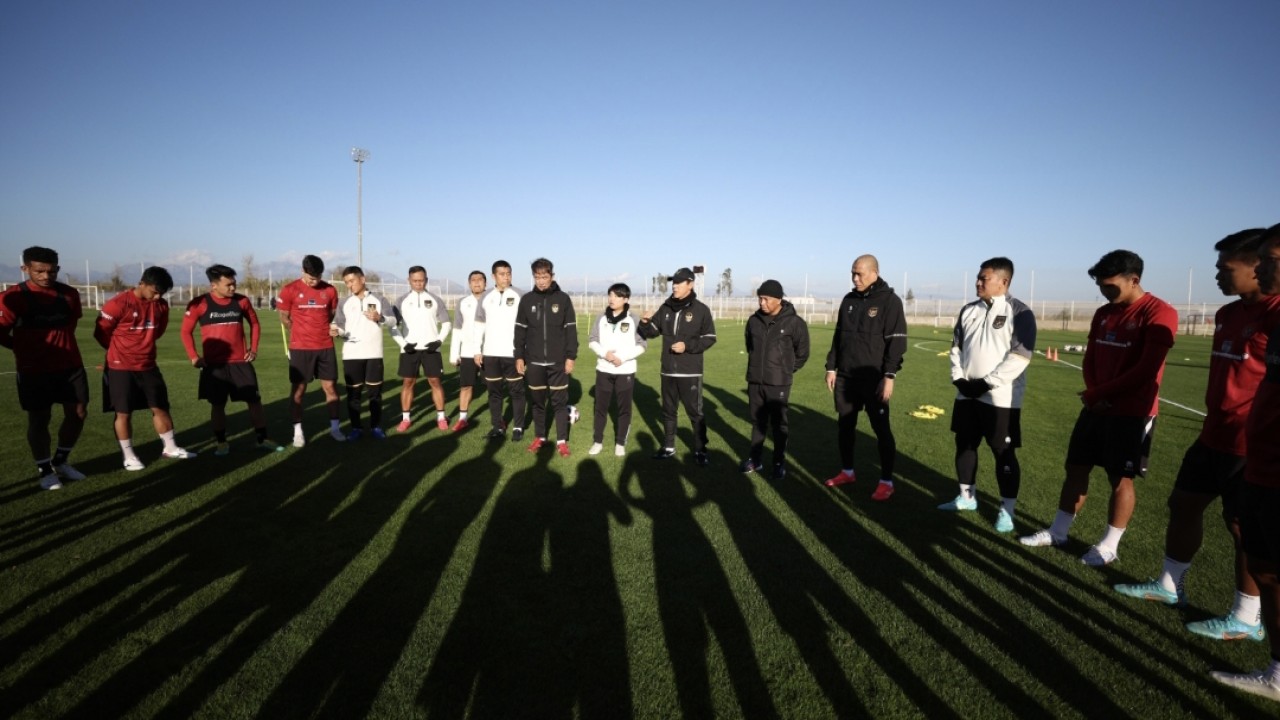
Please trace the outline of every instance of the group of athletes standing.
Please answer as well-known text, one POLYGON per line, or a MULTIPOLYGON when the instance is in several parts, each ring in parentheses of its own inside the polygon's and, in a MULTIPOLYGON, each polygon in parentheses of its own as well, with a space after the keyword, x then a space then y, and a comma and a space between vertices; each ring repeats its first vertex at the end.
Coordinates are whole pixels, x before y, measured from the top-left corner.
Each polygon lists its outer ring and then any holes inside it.
MULTIPOLYGON (((473 271, 452 319, 442 298, 426 289, 427 273, 421 265, 409 268, 409 291, 392 303, 368 287, 361 267, 344 268, 345 299, 325 280, 323 260, 308 254, 299 279, 282 287, 275 304, 287 335, 294 447, 306 445, 301 404, 311 380, 321 382, 334 440, 382 439, 383 331, 399 347, 401 433, 410 431, 417 379, 427 378, 440 431, 462 432, 475 422, 468 410, 478 380, 487 388, 491 441, 523 440, 527 400, 532 406, 533 453, 551 445, 548 412, 555 427, 555 451, 569 457, 569 382, 578 354, 577 318, 571 299, 555 282, 553 263, 542 257, 531 263, 534 288, 525 294, 513 287, 509 262, 492 263, 492 290, 483 271, 473 271), (451 424, 445 407, 443 346, 452 334, 448 359, 460 378, 457 419, 451 424), (342 369, 350 428, 341 430, 336 338, 342 339, 342 369)), ((1271 639, 1272 663, 1254 673, 1212 673, 1219 682, 1280 701, 1280 226, 1237 232, 1216 244, 1219 288, 1238 298, 1217 312, 1202 431, 1184 458, 1171 496, 1163 571, 1156 581, 1114 586, 1120 594, 1177 606, 1186 605, 1185 577, 1202 539, 1203 510, 1218 496, 1237 550, 1235 603, 1226 615, 1186 625, 1192 633, 1219 639, 1271 639)), ((1104 468, 1112 489, 1106 530, 1080 560, 1095 567, 1113 563, 1136 502, 1134 479, 1144 475, 1159 404, 1159 387, 1177 329, 1177 311, 1141 287, 1142 259, 1119 249, 1103 256, 1088 272, 1108 302, 1093 315, 1083 361, 1082 408, 1070 438, 1058 511, 1049 528, 1019 538, 1026 547, 1061 546, 1085 500, 1092 467, 1104 468)), ((1000 498, 994 530, 1010 534, 1022 475, 1015 451, 1021 444, 1020 413, 1037 336, 1034 312, 1008 293, 1015 267, 1007 257, 983 261, 975 284, 977 299, 960 309, 949 350, 958 495, 938 509, 956 513, 977 511, 977 448, 985 440, 992 452, 1000 498)), ((610 286, 606 308, 592 319, 587 342, 596 357, 592 455, 602 452, 610 408, 615 407, 614 454, 626 455, 637 364, 650 339, 662 337, 661 378, 664 436, 654 460, 674 458, 679 406, 692 424, 693 459, 700 467, 710 464, 702 399, 703 354, 717 342, 712 313, 695 295, 693 272, 683 267, 670 277, 672 293, 656 310, 637 317, 629 308, 630 289, 623 283, 610 286)), ((29 414, 28 441, 45 490, 85 477, 67 461, 84 425, 89 392, 74 329, 82 314, 78 291, 57 281, 58 255, 48 248, 32 247, 22 253, 27 280, 0 293, 0 344, 15 351, 20 405, 29 414), (53 451, 50 430, 54 403, 65 409, 53 451)), ((824 483, 833 488, 855 483, 854 448, 858 415, 866 411, 879 448, 880 475, 872 500, 892 498, 896 448, 888 407, 908 343, 902 301, 880 276, 877 258, 863 254, 851 266, 852 290, 841 300, 824 378, 834 400, 841 469, 824 483)), ((161 267, 146 268, 137 285, 103 304, 93 334, 105 351, 102 396, 129 472, 145 467, 132 448, 131 411, 149 409, 166 458, 185 459, 195 456, 175 443, 167 389, 156 363, 156 341, 167 329, 172 277, 161 267)), ((210 290, 188 303, 180 330, 187 356, 200 371, 199 397, 210 402, 216 456, 230 453, 224 409, 228 401, 246 402, 257 450, 277 453, 284 448, 270 439, 254 368, 262 329, 250 300, 236 292, 236 272, 216 264, 206 270, 210 290)), ((739 468, 745 473, 762 472, 765 436, 773 437, 772 480, 785 479, 789 400, 793 376, 809 359, 809 330, 776 281, 767 279, 757 290, 758 309, 743 328, 752 446, 739 468)))

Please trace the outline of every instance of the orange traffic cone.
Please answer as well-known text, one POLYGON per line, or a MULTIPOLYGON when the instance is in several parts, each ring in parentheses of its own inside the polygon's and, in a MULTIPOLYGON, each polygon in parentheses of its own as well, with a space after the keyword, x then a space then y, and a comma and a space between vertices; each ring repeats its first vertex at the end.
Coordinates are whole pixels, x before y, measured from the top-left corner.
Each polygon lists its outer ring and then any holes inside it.
POLYGON ((1052 360, 1055 361, 1055 362, 1059 360, 1059 356, 1058 351, 1056 348, 1051 348, 1052 356, 1052 360))

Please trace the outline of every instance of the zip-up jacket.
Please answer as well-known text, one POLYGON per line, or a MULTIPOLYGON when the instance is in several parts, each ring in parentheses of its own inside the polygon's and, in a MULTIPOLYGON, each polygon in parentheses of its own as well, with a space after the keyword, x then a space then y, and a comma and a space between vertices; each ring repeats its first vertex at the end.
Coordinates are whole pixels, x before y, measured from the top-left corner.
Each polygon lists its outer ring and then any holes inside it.
POLYGON ((636 358, 647 349, 647 340, 639 335, 639 321, 629 310, 628 304, 620 315, 611 315, 608 307, 591 326, 589 333, 589 347, 598 357, 596 369, 601 372, 617 375, 634 374, 637 370, 636 358), (616 367, 604 358, 611 350, 623 362, 616 367))
POLYGON ((578 347, 575 311, 568 295, 553 281, 546 291, 534 290, 520 297, 516 316, 513 340, 514 358, 536 365, 554 365, 562 363, 566 359, 576 359, 578 347))
POLYGON ((396 317, 396 322, 390 334, 403 353, 406 344, 415 343, 417 350, 423 350, 429 343, 439 341, 442 345, 449 336, 451 327, 449 315, 444 302, 440 297, 428 291, 418 292, 410 290, 396 302, 393 309, 396 317))
POLYGON ((344 360, 382 359, 384 355, 383 346, 383 326, 391 327, 396 324, 394 311, 390 303, 382 296, 366 289, 363 296, 349 295, 338 307, 333 324, 339 331, 339 336, 344 340, 342 355, 344 360), (363 314, 370 305, 375 306, 380 315, 380 322, 375 322, 370 320, 363 314))
MULTIPOLYGON (((990 387, 989 391, 977 399, 987 404, 1003 408, 1020 408, 1026 385, 1026 370, 1030 363, 1036 340, 1037 327, 1035 318, 1030 308, 1017 299, 1006 296, 991 297, 991 305, 980 299, 963 306, 954 328, 950 355, 952 381, 983 379, 990 387)), ((957 399, 963 398, 963 394, 957 394, 957 399)))
POLYGON ((483 295, 476 313, 476 319, 481 327, 481 354, 485 356, 498 357, 514 357, 514 327, 521 291, 512 285, 501 291, 495 287, 483 295))
POLYGON ((480 299, 470 293, 460 299, 454 317, 452 340, 450 347, 450 362, 455 365, 464 357, 473 357, 478 354, 482 354, 482 344, 484 333, 484 326, 477 318, 480 305, 480 299))
POLYGON ((783 299, 780 312, 775 317, 759 310, 748 318, 745 328, 745 343, 748 360, 746 379, 748 383, 783 386, 792 384, 793 374, 804 366, 809 357, 810 347, 807 323, 795 312, 793 304, 783 299))
POLYGON ((703 353, 716 343, 715 327, 710 309, 696 298, 696 293, 692 292, 683 300, 678 300, 673 296, 669 297, 653 315, 648 323, 641 322, 639 332, 645 338, 663 337, 663 349, 661 365, 661 375, 675 377, 700 377, 703 373, 703 353), (685 351, 679 354, 671 352, 671 345, 677 342, 685 342, 685 351))
POLYGON ((826 370, 862 382, 877 383, 880 377, 894 377, 901 368, 907 345, 907 330, 902 302, 883 278, 879 278, 864 292, 850 291, 842 301, 831 346, 825 365, 826 370))

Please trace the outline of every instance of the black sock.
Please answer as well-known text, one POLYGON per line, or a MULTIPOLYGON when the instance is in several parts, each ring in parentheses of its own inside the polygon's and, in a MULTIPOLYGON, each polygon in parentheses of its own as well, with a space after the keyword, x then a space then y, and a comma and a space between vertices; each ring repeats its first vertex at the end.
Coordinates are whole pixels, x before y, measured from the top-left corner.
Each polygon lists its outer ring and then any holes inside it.
POLYGON ((255 430, 256 436, 258 442, 262 442, 266 440, 268 436, 266 428, 260 428, 255 430))
POLYGON ((227 442, 225 430, 215 431, 215 437, 218 443, 225 443, 227 442))
POLYGON ((36 462, 39 473, 41 477, 50 474, 54 472, 52 463, 50 459, 45 459, 43 460, 37 460, 36 462))
POLYGON ((66 464, 67 461, 72 448, 63 447, 59 446, 53 456, 52 463, 55 466, 66 464))

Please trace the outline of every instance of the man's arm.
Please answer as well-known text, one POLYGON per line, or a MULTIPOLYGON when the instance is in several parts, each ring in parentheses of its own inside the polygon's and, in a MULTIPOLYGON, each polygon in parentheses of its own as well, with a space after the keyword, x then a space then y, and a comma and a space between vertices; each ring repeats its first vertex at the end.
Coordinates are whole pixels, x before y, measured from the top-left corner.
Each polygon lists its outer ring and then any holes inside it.
POLYGON ((810 356, 810 341, 807 323, 804 320, 797 317, 798 322, 795 325, 795 330, 792 336, 793 347, 795 363, 793 372, 798 372, 807 362, 810 356))
POLYGON ((17 306, 16 293, 5 293, 0 295, 0 346, 10 349, 14 348, 13 328, 17 320, 19 308, 17 306))
POLYGON ((193 365, 199 367, 203 364, 195 345, 194 332, 199 317, 203 312, 203 302, 202 298, 197 298, 188 303, 180 329, 180 337, 189 360, 193 365))
POLYGON ((245 361, 251 362, 257 358, 261 332, 261 327, 259 319, 251 301, 246 296, 241 302, 245 317, 249 324, 250 328, 250 343, 246 353, 245 361))

